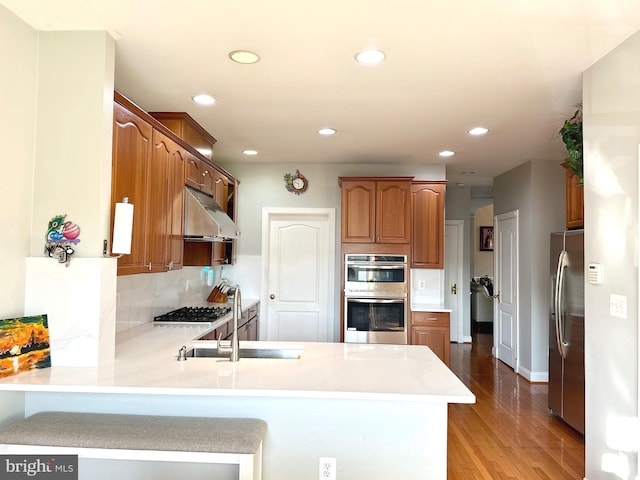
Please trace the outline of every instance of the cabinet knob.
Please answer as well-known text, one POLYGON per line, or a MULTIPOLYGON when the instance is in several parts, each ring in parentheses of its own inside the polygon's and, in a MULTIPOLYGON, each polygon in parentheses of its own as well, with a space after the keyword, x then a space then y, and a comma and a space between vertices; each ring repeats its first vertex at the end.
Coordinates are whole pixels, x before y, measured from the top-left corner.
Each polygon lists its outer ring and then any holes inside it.
POLYGON ((202 174, 202 176, 207 176, 205 175, 209 174, 208 170, 205 170, 202 174))
POLYGON ((276 298, 275 295, 276 294, 270 294, 269 298, 272 300, 274 300, 276 298))

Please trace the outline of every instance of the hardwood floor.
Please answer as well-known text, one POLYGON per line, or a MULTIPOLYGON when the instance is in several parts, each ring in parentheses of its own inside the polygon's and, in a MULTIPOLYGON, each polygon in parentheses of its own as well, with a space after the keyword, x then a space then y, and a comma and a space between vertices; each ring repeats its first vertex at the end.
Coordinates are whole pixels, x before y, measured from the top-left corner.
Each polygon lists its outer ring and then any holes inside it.
POLYGON ((543 479, 554 480, 566 479, 579 480, 584 479, 584 439, 580 434, 549 413, 547 402, 547 385, 530 383, 507 366, 491 356, 492 334, 474 334, 472 344, 451 344, 451 370, 476 394, 477 403, 472 405, 449 405, 448 460, 448 480, 492 479, 537 480, 543 479))

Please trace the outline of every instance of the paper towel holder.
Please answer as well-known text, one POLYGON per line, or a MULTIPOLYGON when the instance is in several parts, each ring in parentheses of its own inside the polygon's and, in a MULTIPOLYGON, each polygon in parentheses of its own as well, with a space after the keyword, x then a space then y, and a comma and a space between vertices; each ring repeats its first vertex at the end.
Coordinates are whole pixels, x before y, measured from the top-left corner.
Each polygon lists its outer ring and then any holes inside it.
POLYGON ((119 258, 126 254, 130 254, 132 233, 133 213, 133 204, 129 204, 129 197, 123 197, 122 202, 116 204, 114 211, 113 234, 114 243, 117 236, 120 240, 121 244, 118 251, 114 251, 112 245, 112 250, 109 254, 108 242, 107 238, 103 240, 103 256, 110 258, 119 258), (122 208, 127 208, 128 212, 124 213, 122 208))

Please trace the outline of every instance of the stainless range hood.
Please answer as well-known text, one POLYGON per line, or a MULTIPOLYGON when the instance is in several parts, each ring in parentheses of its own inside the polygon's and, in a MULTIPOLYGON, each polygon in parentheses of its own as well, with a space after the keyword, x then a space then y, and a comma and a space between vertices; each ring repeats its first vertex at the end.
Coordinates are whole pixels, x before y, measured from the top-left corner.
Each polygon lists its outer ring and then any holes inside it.
POLYGON ((240 232, 233 220, 228 216, 212 197, 188 186, 185 186, 184 207, 184 239, 188 241, 215 242, 223 242, 238 238, 240 234, 240 232))

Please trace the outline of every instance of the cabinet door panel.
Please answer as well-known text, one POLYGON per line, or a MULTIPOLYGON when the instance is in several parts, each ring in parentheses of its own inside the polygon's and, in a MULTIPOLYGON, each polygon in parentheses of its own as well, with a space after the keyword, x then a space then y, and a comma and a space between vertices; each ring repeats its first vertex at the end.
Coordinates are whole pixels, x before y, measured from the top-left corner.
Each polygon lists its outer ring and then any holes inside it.
POLYGON ((376 182, 372 181, 342 181, 342 241, 354 243, 375 243, 375 220, 376 182))
POLYGON ((420 326, 412 327, 412 345, 424 345, 429 347, 443 362, 448 363, 445 359, 445 344, 448 345, 450 340, 446 332, 442 329, 420 326))
POLYGON ((413 183, 412 188, 412 211, 413 219, 412 242, 412 266, 424 268, 444 268, 444 196, 445 188, 443 184, 413 183))
MULTIPOLYGON (((226 213, 227 208, 228 182, 229 184, 228 178, 216 170, 213 170, 213 179, 214 199, 226 213)), ((220 242, 215 242, 212 247, 212 265, 223 265, 226 261, 226 243, 220 242)))
POLYGON ((186 159, 186 151, 178 147, 174 142, 173 149, 170 153, 168 169, 168 190, 167 194, 169 218, 167 230, 167 263, 173 270, 182 268, 183 264, 183 258, 184 244, 183 240, 184 218, 184 182, 186 159))
POLYGON ((187 152, 186 170, 184 183, 193 187, 209 195, 214 195, 214 169, 193 155, 187 152))
POLYGON ((583 228, 584 224, 584 187, 579 185, 579 176, 572 173, 570 169, 565 166, 566 194, 566 225, 567 229, 583 228))
POLYGON ((174 143, 162 133, 154 130, 153 135, 153 146, 149 177, 149 212, 147 226, 148 244, 147 263, 150 267, 148 271, 153 272, 167 271, 167 267, 165 261, 167 257, 166 248, 166 236, 170 219, 170 214, 167 210, 168 198, 168 171, 174 143))
POLYGON ((378 181, 377 186, 376 225, 376 239, 377 243, 410 243, 411 237, 411 195, 410 182, 400 181, 378 181))
POLYGON ((152 145, 152 126, 119 104, 114 102, 113 156, 112 165, 112 193, 111 220, 113 225, 115 209, 115 203, 122 201, 123 197, 128 197, 130 203, 134 205, 134 212, 132 234, 131 253, 118 258, 118 275, 140 273, 146 271, 145 262, 145 254, 147 247, 147 220, 146 216, 147 208, 148 169, 151 161, 152 145))

